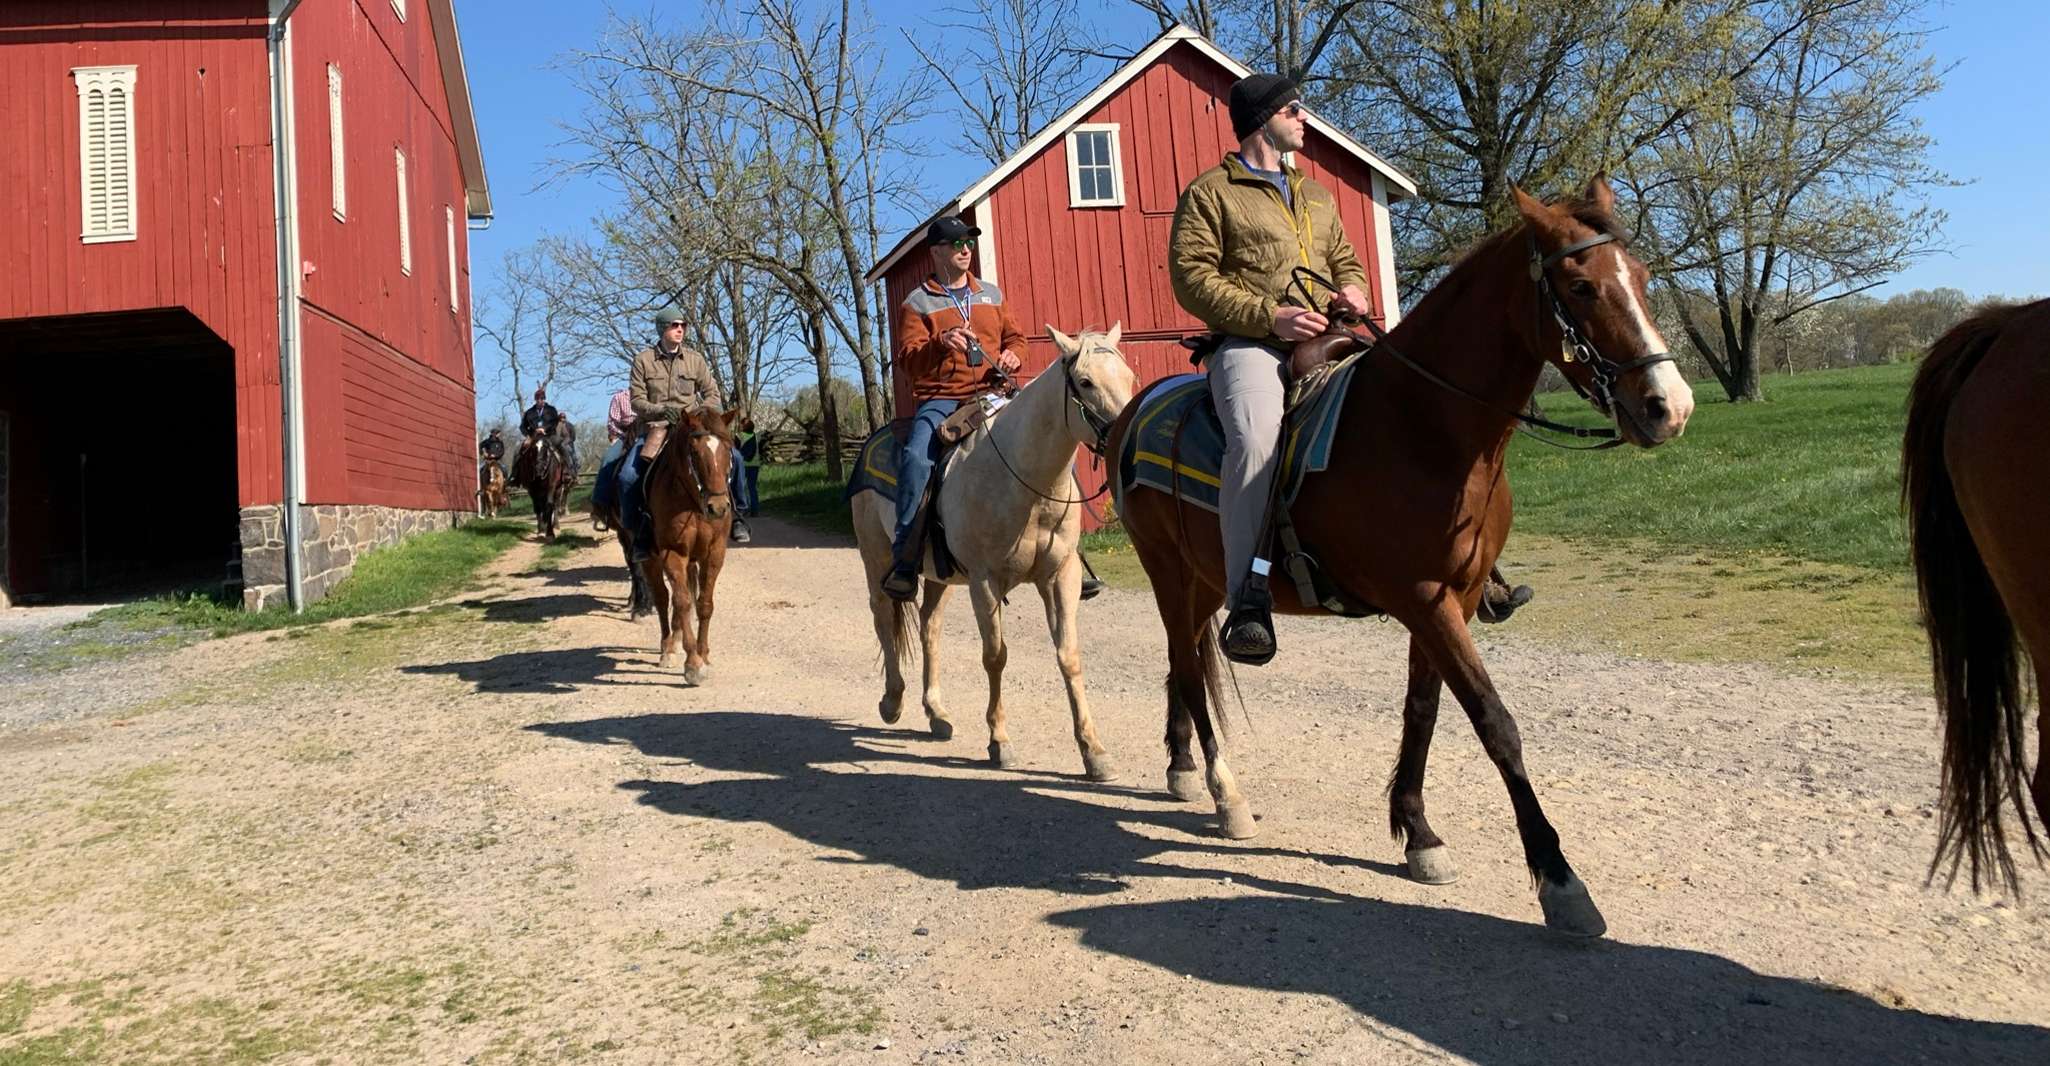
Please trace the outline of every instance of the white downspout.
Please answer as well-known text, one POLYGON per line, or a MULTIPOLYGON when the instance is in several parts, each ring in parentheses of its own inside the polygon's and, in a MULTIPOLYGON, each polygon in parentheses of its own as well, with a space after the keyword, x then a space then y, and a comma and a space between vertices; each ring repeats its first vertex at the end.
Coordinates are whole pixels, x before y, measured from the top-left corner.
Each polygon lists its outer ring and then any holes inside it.
POLYGON ((285 581, 289 606, 296 613, 305 609, 298 507, 304 491, 300 454, 299 328, 300 279, 296 219, 296 181, 292 162, 293 150, 289 74, 286 52, 286 21, 302 0, 271 0, 267 38, 272 111, 271 132, 273 149, 278 281, 278 326, 282 428, 282 534, 285 546, 285 581))

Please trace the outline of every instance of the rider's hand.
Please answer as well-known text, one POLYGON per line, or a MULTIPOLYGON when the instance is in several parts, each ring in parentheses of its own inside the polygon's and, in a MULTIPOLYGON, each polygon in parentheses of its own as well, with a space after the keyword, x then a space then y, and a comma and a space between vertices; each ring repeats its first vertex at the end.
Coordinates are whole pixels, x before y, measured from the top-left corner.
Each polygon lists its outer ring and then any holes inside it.
POLYGON ((1014 373, 1022 366, 1022 361, 1018 355, 1011 351, 1007 350, 999 354, 996 364, 1006 373, 1014 373))
POLYGON ((1310 339, 1325 332, 1329 325, 1325 316, 1309 309, 1285 306, 1278 309, 1275 315, 1274 326, 1274 335, 1284 341, 1298 341, 1310 339))
POLYGON ((967 351, 972 334, 964 327, 955 327, 941 333, 940 339, 947 348, 956 353, 963 353, 967 351))
POLYGON ((1355 316, 1366 317, 1371 313, 1371 307, 1365 294, 1357 285, 1347 285, 1333 298, 1333 305, 1355 316))

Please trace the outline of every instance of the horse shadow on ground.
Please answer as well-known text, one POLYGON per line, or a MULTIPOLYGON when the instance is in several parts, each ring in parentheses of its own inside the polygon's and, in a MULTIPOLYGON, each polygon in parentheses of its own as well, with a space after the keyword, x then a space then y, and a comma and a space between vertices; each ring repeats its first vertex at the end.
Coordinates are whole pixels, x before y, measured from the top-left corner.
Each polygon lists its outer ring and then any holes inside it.
POLYGON ((588 593, 565 593, 525 598, 493 599, 475 599, 463 601, 461 606, 483 610, 483 620, 489 622, 536 623, 552 621, 559 618, 585 615, 614 606, 607 601, 588 593))
POLYGON ((585 744, 629 744, 650 757, 754 777, 697 782, 621 781, 643 806, 682 817, 768 824, 830 852, 820 862, 887 865, 967 890, 1002 887, 1044 889, 1068 896, 1113 897, 1141 877, 1230 881, 1266 894, 1087 906, 1048 916, 1092 948, 1212 982, 1280 992, 1321 994, 1367 1017, 1477 1062, 1901 1062, 2050 1063, 2050 1030, 1897 1010, 1842 989, 1759 973, 1708 952, 1608 941, 1565 941, 1538 925, 1434 906, 1363 897, 1247 871, 1240 860, 1251 858, 1365 867, 1394 877, 1397 867, 1309 852, 1228 844, 1211 837, 1208 811, 1166 802, 1116 810, 1091 800, 1117 790, 1072 779, 983 774, 962 777, 896 771, 892 764, 932 765, 932 742, 916 732, 865 728, 799 715, 722 711, 531 724, 530 731, 585 744))
POLYGON ((612 646, 512 652, 482 660, 426 663, 401 666, 401 674, 455 676, 472 685, 480 693, 542 693, 565 694, 596 686, 647 685, 671 686, 682 684, 679 670, 661 670, 653 663, 657 651, 651 645, 643 647, 612 646))

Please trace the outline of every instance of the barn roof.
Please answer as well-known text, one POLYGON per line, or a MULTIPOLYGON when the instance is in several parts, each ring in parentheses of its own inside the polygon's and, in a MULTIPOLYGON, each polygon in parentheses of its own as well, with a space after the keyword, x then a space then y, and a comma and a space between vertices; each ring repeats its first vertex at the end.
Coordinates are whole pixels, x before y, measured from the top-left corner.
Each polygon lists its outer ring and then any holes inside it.
POLYGON ((466 191, 466 217, 473 219, 484 219, 494 216, 475 118, 475 114, 457 29, 452 0, 428 0, 427 5, 431 18, 441 74, 447 92, 456 146, 466 191))
MULTIPOLYGON (((908 233, 864 276, 871 283, 880 279, 913 248, 931 220, 946 214, 958 214, 978 202, 1075 125, 1126 86, 1176 44, 1186 42, 1239 79, 1254 73, 1193 29, 1179 23, 1164 32, 1075 105, 1044 126, 1017 152, 930 214, 908 233)), ((1337 127, 1312 113, 1305 115, 1309 126, 1384 176, 1389 185, 1390 201, 1417 193, 1414 181, 1337 127)))

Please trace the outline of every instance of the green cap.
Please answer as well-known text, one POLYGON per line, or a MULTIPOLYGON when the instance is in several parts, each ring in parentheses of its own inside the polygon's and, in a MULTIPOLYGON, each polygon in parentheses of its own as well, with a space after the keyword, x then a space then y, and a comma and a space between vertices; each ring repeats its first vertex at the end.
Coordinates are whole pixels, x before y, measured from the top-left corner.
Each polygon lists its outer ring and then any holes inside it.
POLYGON ((687 322, 687 317, 683 311, 673 303, 665 306, 656 312, 654 318, 658 328, 666 328, 668 324, 687 322))

